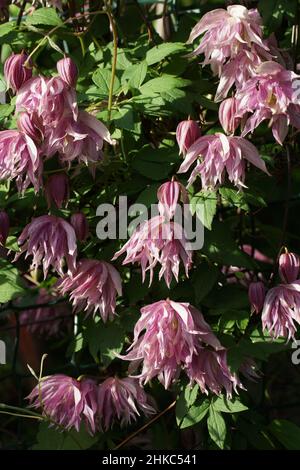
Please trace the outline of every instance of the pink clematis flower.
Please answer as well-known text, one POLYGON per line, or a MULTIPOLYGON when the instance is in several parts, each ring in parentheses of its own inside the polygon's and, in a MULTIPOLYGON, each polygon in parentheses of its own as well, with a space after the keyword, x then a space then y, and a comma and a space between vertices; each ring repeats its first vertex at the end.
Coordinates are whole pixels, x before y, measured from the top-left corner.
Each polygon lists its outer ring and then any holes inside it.
POLYGON ((134 340, 126 356, 119 356, 124 360, 131 361, 130 372, 134 372, 142 362, 142 370, 138 377, 141 383, 145 383, 157 376, 159 380, 167 390, 172 382, 179 377, 181 367, 190 365, 198 346, 207 344, 218 350, 223 348, 202 315, 196 308, 187 303, 180 303, 169 300, 163 300, 141 308, 141 316, 134 328, 134 340))
POLYGON ((31 333, 48 338, 61 335, 62 332, 70 331, 72 324, 72 315, 65 302, 58 302, 58 297, 52 294, 48 293, 46 289, 41 288, 35 303, 40 307, 22 311, 20 317, 20 324, 26 326, 31 333), (56 303, 52 305, 51 304, 52 303, 56 301, 56 303), (44 306, 42 304, 49 304, 44 306))
POLYGON ((106 126, 93 116, 85 111, 80 111, 77 120, 69 119, 61 123, 61 125, 51 131, 49 135, 48 149, 48 153, 53 153, 58 152, 62 162, 69 164, 75 159, 86 164, 91 163, 95 163, 103 157, 102 151, 104 140, 114 146, 116 141, 112 139, 106 126))
POLYGON ((176 212, 178 202, 181 198, 185 202, 187 202, 188 198, 186 190, 182 184, 173 179, 163 184, 159 187, 157 192, 158 204, 158 208, 160 215, 164 216, 167 220, 171 220, 174 216, 176 212))
POLYGON ((57 69, 60 76, 67 84, 69 86, 75 88, 77 80, 78 74, 78 70, 76 65, 72 59, 67 57, 64 58, 57 62, 57 69))
POLYGON ((19 116, 18 118, 17 125, 19 130, 31 138, 36 144, 40 144, 43 140, 44 136, 43 129, 41 126, 41 123, 35 114, 30 114, 26 112, 22 112, 19 116))
POLYGON ((29 67, 25 67, 24 65, 28 58, 26 54, 22 53, 20 54, 13 54, 5 61, 4 68, 4 75, 9 88, 11 88, 15 92, 28 80, 32 77, 32 70, 29 63, 29 67))
POLYGON ((201 136, 201 131, 199 126, 196 121, 190 120, 184 120, 186 121, 181 121, 178 125, 176 129, 176 138, 179 148, 181 154, 185 155, 190 146, 201 136))
POLYGON ((241 5, 232 5, 227 7, 227 10, 223 9, 217 9, 207 13, 201 19, 194 27, 191 32, 188 42, 191 43, 198 37, 204 33, 199 46, 195 50, 191 55, 198 55, 203 53, 205 56, 204 65, 210 64, 214 73, 220 75, 223 65, 227 60, 237 56, 240 51, 250 47, 254 44, 264 49, 268 49, 262 39, 261 17, 256 9, 248 9, 241 5))
POLYGON ((104 322, 108 319, 113 319, 115 313, 116 301, 116 296, 122 294, 121 279, 119 273, 111 264, 104 261, 92 260, 85 259, 79 262, 75 272, 66 276, 58 282, 58 291, 63 294, 70 293, 70 298, 76 312, 83 311, 87 312, 87 314, 99 312, 104 322))
POLYGON ((250 113, 254 113, 247 119, 242 135, 244 136, 255 129, 262 121, 269 120, 269 125, 272 129, 273 135, 277 142, 282 145, 288 131, 288 125, 291 124, 300 129, 299 80, 300 76, 291 71, 286 69, 276 62, 269 61, 261 64, 256 70, 256 75, 245 83, 238 92, 236 96, 238 104, 237 117, 242 117, 250 113))
POLYGON ((251 310, 253 314, 254 312, 257 314, 263 309, 266 293, 266 289, 264 284, 261 280, 257 282, 252 282, 249 284, 248 295, 251 306, 251 310))
POLYGON ((71 215, 70 222, 74 229, 76 234, 77 239, 81 242, 83 242, 87 239, 89 232, 89 226, 88 221, 86 217, 82 212, 78 212, 71 215))
POLYGON ((297 280, 299 272, 300 266, 300 260, 299 256, 293 253, 288 253, 288 252, 280 255, 279 260, 279 274, 283 282, 290 283, 292 283, 297 280))
POLYGON ((57 173, 50 176, 47 180, 45 186, 45 195, 49 209, 53 202, 59 209, 64 205, 66 206, 68 202, 70 190, 69 185, 69 180, 67 174, 60 172, 62 173, 57 173))
POLYGON ((16 130, 6 130, 0 132, 0 179, 15 179, 17 186, 19 192, 23 192, 31 183, 37 193, 41 185, 41 177, 43 164, 36 146, 32 139, 27 135, 16 130))
POLYGON ((93 380, 84 378, 79 381, 71 377, 61 374, 56 374, 51 376, 43 377, 38 385, 35 387, 27 398, 30 402, 30 406, 37 409, 41 408, 44 415, 52 420, 52 425, 62 426, 66 431, 74 428, 79 432, 82 421, 85 425, 87 430, 91 435, 95 434, 96 430, 97 400, 97 383, 93 380))
POLYGON ((221 104, 219 108, 219 120, 224 130, 228 134, 234 134, 235 130, 236 130, 240 123, 241 119, 236 117, 237 111, 237 104, 236 99, 233 97, 224 100, 221 104))
POLYGON ((216 187, 218 183, 223 184, 227 172, 229 180, 235 185, 239 187, 244 187, 246 160, 261 170, 268 174, 265 164, 254 145, 242 137, 226 136, 220 132, 213 135, 207 135, 199 138, 189 149, 184 160, 179 169, 178 173, 182 173, 187 172, 193 163, 197 161, 196 167, 194 168, 188 181, 189 185, 193 183, 198 175, 201 177, 202 185, 203 189, 216 187))
POLYGON ((268 331, 272 338, 285 337, 289 340, 294 337, 297 329, 295 323, 300 324, 300 281, 296 281, 290 284, 281 284, 269 290, 266 296, 262 313, 262 321, 263 329, 268 331))
POLYGON ((227 363, 227 352, 224 348, 219 350, 212 350, 208 348, 198 347, 197 351, 193 356, 191 363, 189 363, 186 369, 186 373, 190 379, 191 383, 196 382, 199 386, 202 393, 208 394, 209 391, 218 395, 224 390, 228 398, 232 398, 232 391, 237 392, 237 387, 243 388, 241 383, 236 375, 231 372, 227 363))
POLYGON ((106 431, 113 427, 114 422, 119 421, 121 426, 128 425, 133 421, 135 421, 142 411, 147 417, 155 412, 155 408, 151 405, 150 398, 145 392, 136 379, 130 377, 121 379, 117 377, 110 377, 98 386, 98 411, 100 419, 100 429, 106 431))
POLYGON ((154 269, 157 264, 162 265, 159 274, 159 280, 163 276, 169 288, 173 275, 178 283, 180 261, 182 261, 187 276, 192 263, 192 252, 189 248, 182 228, 178 223, 166 221, 163 216, 155 216, 139 225, 125 245, 114 255, 113 260, 126 252, 126 257, 122 264, 137 263, 141 264, 143 283, 145 280, 146 272, 150 270, 150 280, 149 285, 151 285, 153 278, 154 269))
POLYGON ((64 275, 63 268, 63 260, 66 259, 69 273, 74 272, 76 265, 77 248, 75 231, 71 225, 62 218, 50 215, 45 215, 34 219, 27 225, 19 237, 18 242, 21 247, 21 253, 17 257, 22 253, 26 251, 26 257, 33 256, 31 267, 36 269, 39 265, 43 265, 44 278, 46 278, 48 271, 51 265, 62 277, 64 275))

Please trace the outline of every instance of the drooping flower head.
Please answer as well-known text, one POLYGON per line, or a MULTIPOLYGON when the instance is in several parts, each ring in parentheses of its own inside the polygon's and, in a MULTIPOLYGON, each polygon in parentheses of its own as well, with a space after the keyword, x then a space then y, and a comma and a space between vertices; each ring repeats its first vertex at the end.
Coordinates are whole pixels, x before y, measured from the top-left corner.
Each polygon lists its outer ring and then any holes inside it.
POLYGON ((99 312, 103 320, 113 319, 115 313, 116 301, 116 296, 122 294, 121 279, 117 270, 109 263, 103 261, 84 259, 79 262, 75 271, 71 274, 66 275, 58 284, 58 289, 63 295, 70 294, 70 299, 76 312, 85 311, 87 314, 99 312))
POLYGON ((184 160, 179 169, 178 173, 183 173, 189 170, 193 163, 197 162, 188 181, 190 186, 194 182, 197 176, 201 177, 202 186, 204 189, 216 187, 218 183, 223 183, 226 175, 233 184, 239 187, 244 186, 246 161, 247 161, 266 173, 268 173, 265 164, 254 145, 242 137, 226 136, 220 132, 213 135, 207 135, 199 138, 189 149, 184 160))
POLYGON ((141 383, 146 383, 156 376, 167 390, 171 384, 179 375, 182 367, 187 367, 192 361, 198 346, 207 344, 217 350, 223 348, 199 311, 188 303, 181 303, 168 300, 163 300, 141 308, 141 316, 134 327, 134 340, 126 355, 121 358, 132 362, 129 369, 132 373, 141 365, 141 373, 137 376, 141 383))
POLYGON ((53 202, 57 208, 61 208, 64 204, 66 205, 69 199, 69 191, 70 193, 69 185, 69 181, 68 177, 64 172, 60 172, 52 175, 47 179, 45 186, 45 194, 47 202, 49 209, 53 202))
POLYGON ((298 255, 294 253, 293 253, 288 252, 281 254, 279 258, 279 273, 281 278, 283 282, 288 283, 292 283, 297 280, 299 274, 300 264, 300 259, 298 255))
POLYGON ((181 198, 185 202, 188 200, 187 193, 183 185, 177 181, 173 179, 163 184, 159 187, 157 192, 158 204, 158 208, 160 215, 165 217, 168 221, 169 220, 173 219, 177 208, 177 205, 181 198))
POLYGON ((190 120, 184 120, 186 121, 181 121, 178 125, 176 129, 176 138, 179 148, 180 152, 178 153, 185 155, 190 146, 201 136, 201 131, 199 126, 196 121, 190 120))
POLYGON ((69 272, 74 272, 76 265, 76 261, 77 249, 75 232, 72 226, 62 218, 51 215, 45 215, 34 219, 27 225, 19 237, 18 242, 21 247, 21 253, 26 252, 26 257, 33 256, 31 267, 36 268, 42 264, 45 278, 51 265, 62 277, 64 275, 63 268, 63 261, 65 258, 69 272))
POLYGON ((87 219, 83 213, 82 212, 78 212, 71 215, 70 222, 74 229, 76 234, 77 239, 82 242, 85 241, 88 236, 89 232, 89 225, 87 219))
POLYGON ((296 281, 290 284, 282 284, 270 289, 266 295, 265 301, 262 313, 262 323, 263 329, 267 331, 274 338, 285 337, 289 340, 294 337, 297 330, 295 322, 296 323, 300 324, 300 281, 296 281))
POLYGON ((68 86, 75 88, 77 80, 78 74, 78 70, 76 65, 72 59, 67 57, 65 57, 57 62, 57 69, 60 76, 68 86))
POLYGON ((257 282, 251 282, 249 285, 248 291, 248 295, 251 306, 251 307, 252 312, 254 312, 258 314, 262 309, 264 305, 265 296, 266 294, 266 289, 264 284, 261 280, 257 282))
POLYGON ((233 96, 232 98, 228 98, 223 101, 222 102, 219 108, 219 120, 224 130, 228 134, 234 134, 235 130, 236 130, 240 123, 240 118, 236 118, 237 110, 237 104, 236 100, 233 96))
POLYGON ((256 75, 245 83, 238 92, 236 96, 238 104, 237 116, 242 117, 248 113, 253 113, 247 120, 242 135, 244 136, 248 133, 253 131, 263 120, 269 120, 269 125, 272 129, 273 135, 276 141, 282 145, 288 131, 288 125, 291 124, 300 129, 300 109, 299 102, 300 90, 299 81, 300 77, 292 71, 286 69, 276 62, 268 61, 261 64, 256 70, 256 75))
POLYGON ((16 130, 5 130, 0 132, 0 179, 3 180, 9 179, 10 180, 15 179, 17 186, 19 192, 23 192, 31 183, 34 187, 35 191, 38 191, 41 185, 41 175, 43 167, 43 164, 36 146, 32 139, 24 133, 16 130))
POLYGON ((155 413, 155 409, 151 403, 149 397, 145 392, 136 379, 128 377, 121 379, 117 377, 110 377, 98 386, 98 409, 100 424, 100 429, 106 431, 113 427, 114 422, 120 422, 120 426, 125 426, 136 420, 140 413, 141 412, 147 416, 155 413))
POLYGON ((22 112, 18 117, 17 124, 19 130, 31 138, 36 144, 40 144, 43 140, 44 136, 44 130, 42 126, 41 122, 35 114, 30 114, 26 112, 22 112))
POLYGON ((48 338, 54 336, 58 336, 63 332, 68 332, 72 325, 72 315, 65 302, 58 302, 59 298, 55 295, 49 293, 46 289, 41 288, 35 302, 39 307, 22 311, 20 315, 20 324, 26 326, 31 333, 48 338))
POLYGON ((159 279, 163 276, 169 288, 173 275, 178 282, 180 262, 182 262, 187 276, 192 263, 192 252, 189 248, 183 229, 178 223, 166 221, 163 216, 155 216, 139 225, 125 245, 114 255, 113 260, 126 252, 126 257, 122 264, 136 263, 140 264, 142 271, 142 278, 144 283, 146 272, 150 271, 150 280, 149 285, 152 283, 154 270, 157 264, 162 265, 159 274, 159 279))
POLYGON ((187 366, 186 372, 192 383, 197 382, 202 393, 206 393, 210 392, 219 395, 224 389, 228 398, 231 398, 233 391, 237 392, 237 387, 243 387, 237 376, 231 372, 227 363, 227 352, 224 348, 219 350, 213 350, 208 348, 198 347, 197 349, 197 353, 193 355, 193 359, 187 366))
POLYGON ((90 434, 94 434, 96 430, 97 396, 97 385, 95 381, 90 379, 84 378, 79 381, 71 377, 61 374, 56 374, 51 376, 43 377, 38 385, 32 391, 28 397, 31 407, 38 409, 41 408, 44 415, 52 420, 52 425, 62 426, 66 431, 74 428, 79 431, 81 423, 85 424, 86 428, 90 434))
POLYGON ((261 17, 256 9, 248 9, 241 5, 232 5, 227 7, 227 10, 223 9, 216 9, 205 14, 192 30, 188 42, 190 43, 204 33, 199 46, 194 50, 193 55, 198 55, 203 53, 205 56, 204 65, 210 64, 212 69, 215 74, 220 74, 222 66, 227 60, 233 58, 243 49, 248 48, 255 44, 264 49, 268 49, 262 39, 261 17))
POLYGON ((30 64, 27 66, 24 65, 28 58, 26 54, 23 53, 19 54, 13 54, 5 61, 4 68, 4 75, 8 86, 14 92, 18 91, 24 83, 32 77, 32 70, 30 64))

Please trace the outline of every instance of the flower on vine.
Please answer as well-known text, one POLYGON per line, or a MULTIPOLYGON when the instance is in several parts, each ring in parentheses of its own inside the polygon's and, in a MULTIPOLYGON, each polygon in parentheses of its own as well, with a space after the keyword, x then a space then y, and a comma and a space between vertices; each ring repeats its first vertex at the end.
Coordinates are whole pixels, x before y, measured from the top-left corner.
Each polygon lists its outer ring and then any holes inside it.
POLYGON ((26 66, 24 65, 28 58, 28 56, 24 53, 19 54, 13 54, 8 57, 5 62, 4 67, 4 76, 7 83, 8 87, 12 89, 13 92, 17 92, 25 82, 29 80, 32 76, 32 72, 31 63, 26 66))
POLYGON ((178 153, 185 155, 189 148, 201 135, 201 131, 199 126, 196 121, 190 120, 181 121, 178 125, 176 129, 176 138, 179 148, 180 152, 178 153))

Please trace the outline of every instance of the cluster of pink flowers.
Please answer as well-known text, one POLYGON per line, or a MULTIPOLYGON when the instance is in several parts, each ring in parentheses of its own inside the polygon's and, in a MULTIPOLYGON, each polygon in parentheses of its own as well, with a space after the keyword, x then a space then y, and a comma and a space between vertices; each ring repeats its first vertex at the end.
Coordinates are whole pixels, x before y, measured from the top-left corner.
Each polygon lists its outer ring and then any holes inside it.
POLYGON ((115 422, 119 422, 121 426, 126 425, 137 419, 141 412, 147 416, 155 413, 155 407, 151 399, 145 392, 136 379, 111 377, 99 384, 93 379, 83 377, 77 379, 61 374, 43 377, 38 385, 34 388, 28 397, 31 407, 40 409, 53 426, 62 427, 67 430, 75 428, 78 432, 82 423, 92 436, 97 431, 107 431, 115 422))
POLYGON ((252 311, 256 313, 261 313, 263 329, 267 331, 273 338, 285 337, 289 340, 294 337, 297 329, 295 324, 300 324, 300 279, 299 281, 300 258, 295 253, 282 253, 279 259, 279 273, 282 283, 268 290, 262 281, 254 282, 249 285, 249 299, 252 307, 252 311))
POLYGON ((188 244, 182 225, 172 220, 174 217, 178 203, 181 197, 185 202, 187 198, 185 188, 178 182, 173 180, 160 186, 157 193, 159 215, 153 217, 139 225, 135 230, 125 245, 114 255, 113 260, 126 252, 126 257, 122 264, 137 263, 141 264, 143 283, 148 270, 150 273, 150 285, 153 279, 154 269, 158 263, 162 266, 159 272, 159 279, 164 278, 167 285, 169 288, 173 275, 178 283, 180 261, 184 265, 186 277, 192 264, 192 252, 188 244))
POLYGON ((41 75, 32 77, 32 64, 25 53, 11 55, 5 63, 4 72, 8 86, 16 93, 16 110, 18 118, 18 130, 9 130, 0 132, 0 179, 15 179, 19 191, 23 192, 31 183, 37 192, 42 186, 43 161, 57 154, 62 165, 69 166, 74 161, 94 164, 102 158, 102 149, 104 140, 113 145, 115 141, 111 138, 109 131, 100 121, 90 114, 78 109, 75 88, 78 74, 76 64, 69 58, 61 59, 57 64, 58 76, 48 78, 41 75))
POLYGON ((146 383, 156 376, 166 389, 178 378, 182 369, 185 371, 191 383, 197 382, 202 392, 219 394, 224 390, 228 397, 232 396, 232 391, 242 386, 237 376, 231 372, 227 363, 227 352, 204 319, 202 313, 188 303, 181 303, 170 300, 163 300, 141 308, 141 316, 134 328, 134 340, 126 356, 119 356, 123 359, 130 361, 129 372, 133 373, 141 366, 141 373, 137 376, 141 383, 146 383))
POLYGON ((247 161, 267 173, 266 167, 253 144, 243 138, 262 122, 268 120, 276 141, 282 145, 287 135, 289 124, 300 130, 300 76, 287 69, 272 37, 265 41, 262 36, 261 19, 257 9, 250 10, 240 5, 231 5, 224 9, 213 10, 202 17, 192 31, 188 42, 193 42, 196 38, 203 34, 199 45, 192 54, 204 54, 205 58, 203 65, 210 64, 213 71, 220 78, 215 100, 222 101, 219 110, 219 120, 228 137, 221 133, 199 137, 194 121, 183 121, 177 128, 177 139, 180 150, 186 157, 179 170, 180 173, 188 171, 192 163, 197 161, 188 183, 192 184, 196 177, 200 175, 203 189, 212 188, 223 183, 226 175, 233 184, 239 187, 244 186, 246 163, 247 161), (236 89, 235 96, 225 99, 234 84, 236 89), (237 137, 233 135, 241 124, 242 136, 237 137))

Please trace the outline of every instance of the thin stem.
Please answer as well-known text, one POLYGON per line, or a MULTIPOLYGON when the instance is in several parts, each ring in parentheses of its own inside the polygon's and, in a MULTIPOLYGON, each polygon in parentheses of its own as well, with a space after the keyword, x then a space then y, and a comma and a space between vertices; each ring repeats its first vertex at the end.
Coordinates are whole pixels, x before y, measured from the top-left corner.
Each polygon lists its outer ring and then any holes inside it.
POLYGON ((108 122, 110 122, 111 116, 113 93, 115 79, 117 59, 118 47, 118 37, 116 25, 112 12, 111 7, 107 2, 106 5, 106 11, 110 24, 113 36, 113 50, 112 69, 109 89, 108 106, 108 122))
POLYGON ((112 450, 116 450, 121 448, 136 436, 141 432, 145 430, 158 420, 169 411, 174 408, 176 404, 176 399, 175 401, 168 405, 169 406, 159 413, 147 423, 134 432, 125 439, 112 450))

